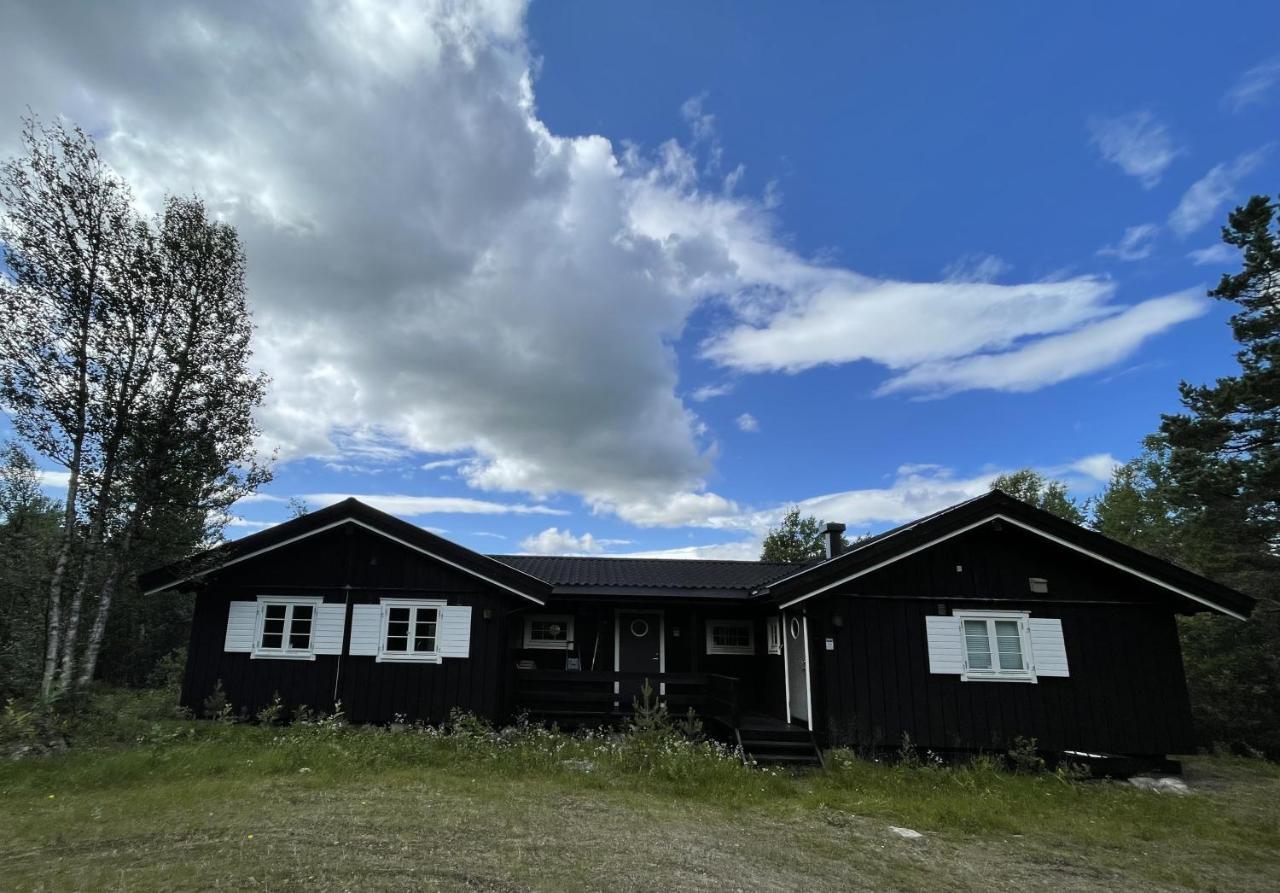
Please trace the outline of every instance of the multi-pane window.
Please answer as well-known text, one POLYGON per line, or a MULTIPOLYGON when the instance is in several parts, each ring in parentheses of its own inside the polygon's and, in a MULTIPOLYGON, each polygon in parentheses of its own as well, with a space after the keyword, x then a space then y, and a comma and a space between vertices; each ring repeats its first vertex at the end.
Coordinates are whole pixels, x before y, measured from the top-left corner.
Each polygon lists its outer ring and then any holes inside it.
POLYGON ((525 627, 524 648, 536 649, 567 650, 573 643, 573 617, 565 615, 529 615, 526 619, 525 627))
POLYGON ((385 611, 386 618, 383 654, 406 656, 429 656, 437 654, 438 608, 434 606, 413 605, 409 606, 386 606, 385 611))
POLYGON ((774 655, 778 655, 782 654, 782 643, 781 618, 774 616, 767 618, 766 624, 768 653, 774 655))
POLYGON ((708 654, 754 654, 753 623, 749 620, 709 620, 707 624, 706 643, 708 654))
POLYGON ((969 677, 1016 678, 1029 678, 1031 674, 1027 658, 1027 646, 1025 638, 1025 616, 1018 614, 988 614, 961 615, 966 670, 969 677))
POLYGON ((313 655, 313 627, 318 599, 296 599, 277 598, 259 600, 259 612, 258 629, 254 654, 261 657, 282 656, 288 657, 309 656, 313 655))

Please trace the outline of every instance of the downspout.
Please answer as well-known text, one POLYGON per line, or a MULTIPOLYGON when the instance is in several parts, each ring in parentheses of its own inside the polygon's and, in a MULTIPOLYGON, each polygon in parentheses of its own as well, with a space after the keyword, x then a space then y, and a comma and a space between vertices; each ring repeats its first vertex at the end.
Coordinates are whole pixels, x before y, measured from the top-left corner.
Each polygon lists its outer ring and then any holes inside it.
POLYGON ((351 632, 351 606, 350 599, 352 587, 347 583, 344 587, 344 625, 343 640, 338 657, 335 679, 332 697, 335 707, 337 702, 343 661, 349 646, 349 639, 351 632))

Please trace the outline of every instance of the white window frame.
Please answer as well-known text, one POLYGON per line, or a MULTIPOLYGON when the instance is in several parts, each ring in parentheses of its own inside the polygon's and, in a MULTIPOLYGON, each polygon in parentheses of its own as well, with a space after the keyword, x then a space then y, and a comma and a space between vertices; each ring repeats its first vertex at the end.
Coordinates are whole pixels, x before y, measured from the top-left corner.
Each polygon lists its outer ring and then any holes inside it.
POLYGON ((1033 653, 1028 621, 1030 613, 1013 611, 954 611, 953 615, 956 619, 959 628, 960 642, 964 671, 961 675, 961 681, 1018 682, 1037 683, 1033 659, 1033 653), (999 669, 998 644, 994 625, 995 621, 1014 621, 1018 623, 1019 639, 1023 668, 1016 670, 999 669), (988 641, 992 662, 992 669, 973 669, 969 667, 969 656, 964 621, 986 621, 988 641))
POLYGON ((568 650, 572 648, 575 641, 574 617, 570 615, 556 615, 530 614, 525 617, 524 632, 524 649, 559 650, 568 650), (533 622, 559 622, 565 627, 566 635, 565 640, 554 640, 534 639, 533 634, 533 622))
POLYGON ((766 629, 767 653, 771 655, 781 655, 783 652, 782 647, 782 625, 780 616, 771 616, 766 618, 766 629))
POLYGON ((382 598, 381 603, 381 620, 379 628, 378 651, 375 662, 438 663, 444 662, 439 650, 446 600, 420 599, 382 598), (412 647, 419 609, 430 609, 436 612, 435 650, 428 652, 408 650, 403 652, 397 651, 388 651, 386 646, 391 608, 406 608, 410 610, 407 646, 412 647))
POLYGON ((257 613, 251 659, 315 660, 315 637, 318 608, 323 602, 323 597, 295 596, 257 596, 257 613), (282 638, 282 646, 278 648, 263 648, 262 643, 266 614, 266 608, 270 605, 282 605, 286 606, 282 638), (308 606, 312 607, 311 628, 306 649, 295 649, 288 646, 291 637, 293 618, 293 610, 295 606, 308 606))
POLYGON ((755 655, 754 621, 749 619, 707 619, 705 635, 706 643, 706 653, 710 655, 755 655), (731 646, 717 644, 714 640, 714 631, 715 627, 727 627, 747 630, 748 645, 743 646, 731 646))

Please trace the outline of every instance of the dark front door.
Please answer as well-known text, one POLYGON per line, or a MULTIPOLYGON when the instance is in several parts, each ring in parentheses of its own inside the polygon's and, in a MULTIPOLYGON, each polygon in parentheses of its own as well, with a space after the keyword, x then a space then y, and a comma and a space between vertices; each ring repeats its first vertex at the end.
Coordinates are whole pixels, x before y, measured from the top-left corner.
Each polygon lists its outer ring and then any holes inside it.
MULTIPOLYGON (((661 612, 619 611, 616 616, 617 634, 616 669, 623 673, 636 673, 653 674, 651 681, 655 696, 660 694, 661 684, 657 677, 663 670, 662 639, 663 618, 661 612)), ((633 699, 640 691, 644 680, 623 679, 617 687, 620 705, 629 709, 633 699)))

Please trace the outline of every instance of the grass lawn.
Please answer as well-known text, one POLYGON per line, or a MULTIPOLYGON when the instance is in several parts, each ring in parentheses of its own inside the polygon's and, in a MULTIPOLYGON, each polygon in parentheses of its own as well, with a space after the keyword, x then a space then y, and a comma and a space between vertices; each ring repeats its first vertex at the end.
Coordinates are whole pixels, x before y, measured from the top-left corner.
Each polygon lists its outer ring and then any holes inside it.
POLYGON ((1257 761, 1204 757, 1187 760, 1190 797, 1150 793, 1119 784, 1066 782, 1053 776, 1014 776, 988 769, 895 768, 846 758, 824 771, 796 776, 747 770, 715 752, 660 748, 639 757, 614 742, 541 735, 495 744, 478 735, 449 736, 321 726, 281 729, 149 718, 120 700, 96 708, 113 732, 81 743, 68 755, 0 764, 0 890, 334 889, 635 890, 659 889, 976 890, 1164 889, 1275 890, 1280 876, 1280 767, 1257 761), (890 832, 890 825, 914 828, 925 838, 909 841, 890 832))

